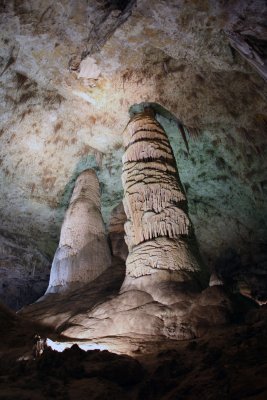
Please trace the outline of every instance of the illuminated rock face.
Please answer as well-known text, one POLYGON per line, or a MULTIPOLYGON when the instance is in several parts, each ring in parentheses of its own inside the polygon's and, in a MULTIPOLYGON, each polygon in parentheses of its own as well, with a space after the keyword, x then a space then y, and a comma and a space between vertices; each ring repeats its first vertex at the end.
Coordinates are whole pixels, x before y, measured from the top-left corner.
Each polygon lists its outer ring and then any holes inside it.
POLYGON ((115 335, 144 335, 163 336, 175 339, 189 339, 198 335, 198 317, 191 318, 191 309, 193 310, 201 290, 199 283, 200 267, 196 257, 197 252, 193 229, 187 213, 187 201, 180 182, 172 150, 164 130, 148 111, 139 114, 130 121, 124 133, 124 142, 126 149, 123 159, 123 171, 122 178, 124 190, 124 206, 127 219, 125 225, 126 241, 130 252, 126 261, 126 276, 119 294, 108 301, 99 304, 86 315, 79 315, 69 320, 70 326, 62 333, 69 337, 88 338, 115 335))
POLYGON ((159 300, 165 304, 169 302, 168 298, 162 297, 157 289, 163 282, 170 281, 182 282, 191 280, 193 274, 199 271, 199 265, 194 255, 194 247, 195 241, 192 227, 187 212, 187 201, 178 174, 173 153, 167 137, 162 127, 148 112, 136 116, 128 125, 124 133, 124 142, 126 149, 123 159, 123 170, 122 179, 124 190, 124 206, 127 217, 125 225, 126 239, 129 249, 129 255, 126 262, 126 277, 121 292, 131 289, 144 290, 152 295, 155 300, 159 300))
POLYGON ((95 171, 90 169, 83 172, 77 179, 70 202, 69 207, 65 215, 64 221, 62 226, 59 245, 54 257, 51 272, 49 286, 46 293, 62 292, 68 289, 72 289, 89 282, 98 277, 111 263, 111 257, 105 233, 105 229, 100 209, 100 190, 98 180, 95 171))
MULTIPOLYGON (((126 239, 130 251, 126 261, 126 275, 121 287, 109 285, 99 296, 101 290, 108 274, 103 274, 95 281, 96 287, 79 288, 75 296, 61 296, 54 307, 54 298, 47 298, 29 308, 28 316, 40 319, 41 314, 49 316, 44 318, 66 337, 80 339, 91 339, 123 335, 136 338, 142 341, 147 335, 155 338, 190 339, 200 336, 215 325, 227 323, 232 304, 221 286, 214 286, 201 292, 200 278, 202 273, 198 259, 198 252, 192 226, 188 216, 186 198, 178 174, 171 148, 164 130, 151 115, 146 112, 138 115, 131 120, 124 133, 126 151, 123 158, 123 167, 124 205, 127 218, 125 225, 126 239)), ((125 217, 120 205, 111 217, 110 232, 122 234, 122 221, 125 217)), ((113 245, 117 243, 116 255, 120 255, 118 242, 116 236, 113 245)), ((53 276, 59 281, 60 273, 56 269, 53 276)), ((70 236, 66 235, 70 241, 76 239, 73 231, 70 236)), ((88 261, 90 249, 94 253, 95 249, 88 247, 88 261)), ((91 278, 89 267, 86 277, 91 278)), ((73 212, 69 209, 66 218, 73 212)))

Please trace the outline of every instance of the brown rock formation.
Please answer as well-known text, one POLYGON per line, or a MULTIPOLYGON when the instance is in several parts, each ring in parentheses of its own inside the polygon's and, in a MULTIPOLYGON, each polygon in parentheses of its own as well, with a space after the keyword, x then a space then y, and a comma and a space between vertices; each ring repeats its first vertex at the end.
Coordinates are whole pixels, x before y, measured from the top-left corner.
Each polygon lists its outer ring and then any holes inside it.
POLYGON ((95 279, 111 264, 111 257, 105 233, 105 229, 100 209, 100 190, 98 180, 95 171, 90 169, 81 173, 77 179, 66 215, 62 226, 59 245, 54 258, 51 271, 49 286, 46 293, 62 292, 68 289, 72 289, 95 279))
POLYGON ((124 229, 124 225, 127 219, 122 202, 121 202, 112 210, 109 225, 109 236, 113 255, 120 258, 125 261, 128 255, 128 248, 125 241, 124 237, 125 233, 124 229))

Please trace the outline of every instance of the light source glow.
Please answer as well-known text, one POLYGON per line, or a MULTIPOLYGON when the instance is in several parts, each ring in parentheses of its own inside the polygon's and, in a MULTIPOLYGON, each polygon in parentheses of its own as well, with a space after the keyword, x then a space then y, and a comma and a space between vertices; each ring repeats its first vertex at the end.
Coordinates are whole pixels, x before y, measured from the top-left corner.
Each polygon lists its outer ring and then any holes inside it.
POLYGON ((108 350, 107 346, 104 346, 104 345, 91 342, 86 342, 88 343, 82 342, 57 342, 47 338, 47 345, 50 347, 54 350, 59 352, 63 352, 65 349, 69 348, 75 344, 76 344, 80 347, 79 348, 85 351, 94 350, 99 350, 103 351, 104 350, 108 350))
POLYGON ((97 104, 97 101, 86 93, 77 91, 72 92, 79 97, 92 104, 95 105, 97 104))

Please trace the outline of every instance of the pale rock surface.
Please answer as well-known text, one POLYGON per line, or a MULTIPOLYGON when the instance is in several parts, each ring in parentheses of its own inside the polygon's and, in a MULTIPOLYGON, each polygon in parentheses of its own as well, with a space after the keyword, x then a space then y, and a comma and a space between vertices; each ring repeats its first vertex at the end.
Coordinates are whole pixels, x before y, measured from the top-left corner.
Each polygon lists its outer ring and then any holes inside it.
POLYGON ((46 293, 60 292, 80 286, 92 281, 96 278, 106 269, 110 266, 111 262, 110 250, 108 246, 103 219, 101 214, 100 193, 100 189, 98 179, 94 170, 86 170, 77 178, 68 209, 65 216, 61 231, 60 240, 52 265, 49 286, 46 293))
POLYGON ((127 220, 125 225, 126 239, 129 249, 129 255, 126 262, 126 278, 121 291, 137 288, 149 292, 155 300, 168 303, 167 297, 161 298, 155 298, 157 284, 161 285, 166 281, 180 281, 191 280, 193 274, 199 271, 199 261, 195 258, 191 248, 197 247, 194 238, 193 229, 187 213, 187 201, 178 174, 173 153, 165 132, 158 122, 147 113, 139 114, 131 120, 123 134, 126 149, 123 159, 123 171, 122 178, 124 190, 124 204, 127 220))
MULTIPOLYGON (((39 322, 45 326, 54 328, 59 332, 63 331, 74 324, 70 321, 78 321, 79 318, 84 319, 95 305, 107 300, 111 296, 117 296, 125 275, 125 264, 118 258, 113 258, 113 262, 111 266, 104 271, 101 275, 94 280, 85 284, 77 289, 66 291, 62 293, 51 293, 47 296, 43 296, 39 301, 23 308, 20 312, 22 315, 32 320, 39 322)), ((82 332, 85 328, 81 326, 82 332)))
POLYGON ((96 63, 95 59, 94 59, 91 57, 86 57, 85 59, 81 61, 80 66, 80 70, 78 76, 78 78, 97 79, 99 78, 100 72, 101 72, 96 63))
MULTIPOLYGON (((188 399, 192 400, 207 399, 239 399, 252 398, 256 400, 266 399, 267 395, 266 377, 267 359, 266 337, 267 333, 267 307, 252 311, 244 323, 212 330, 208 329, 206 335, 198 340, 180 341, 153 336, 112 336, 96 341, 68 341, 64 343, 58 335, 12 313, 0 305, 0 396, 1 400, 29 399, 34 400, 61 399, 78 400, 112 400, 153 400, 188 399), (48 343, 56 349, 65 350, 60 352, 47 348, 40 357, 33 359, 33 338, 37 331, 42 338, 49 337, 48 343), (93 350, 94 346, 103 350, 93 350), (89 348, 91 351, 82 351, 89 348)), ((219 303, 216 293, 209 292, 200 301, 201 307, 205 307, 207 298, 212 296, 214 305, 219 303)))

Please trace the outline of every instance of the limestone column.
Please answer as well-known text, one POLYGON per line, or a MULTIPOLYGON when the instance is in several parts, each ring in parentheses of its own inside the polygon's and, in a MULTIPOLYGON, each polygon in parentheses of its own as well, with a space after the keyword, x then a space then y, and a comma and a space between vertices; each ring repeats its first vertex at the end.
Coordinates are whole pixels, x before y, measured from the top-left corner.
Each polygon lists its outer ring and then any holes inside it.
POLYGON ((126 240, 129 250, 129 254, 126 263, 126 277, 120 292, 131 290, 140 290, 148 292, 155 300, 169 304, 175 300, 171 294, 170 282, 177 283, 193 282, 200 269, 197 257, 197 248, 192 226, 188 216, 187 207, 187 200, 180 181, 173 153, 166 134, 161 126, 148 111, 136 115, 129 123, 124 132, 124 144, 126 149, 123 158, 123 169, 122 180, 124 191, 124 198, 123 202, 127 219, 125 226, 126 240))
POLYGON ((68 209, 65 215, 64 221, 61 230, 59 245, 55 254, 51 270, 49 285, 46 293, 53 293, 63 292, 69 289, 74 289, 95 279, 107 268, 111 265, 111 256, 106 237, 104 224, 101 213, 100 196, 100 189, 98 179, 94 170, 89 169, 82 172, 77 179, 75 185, 68 209))

